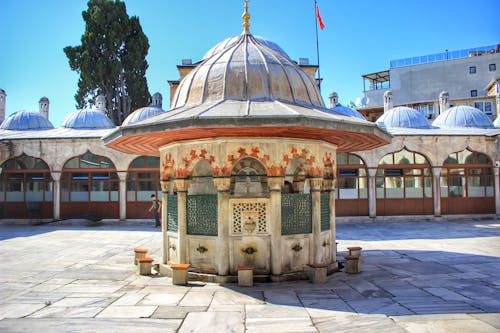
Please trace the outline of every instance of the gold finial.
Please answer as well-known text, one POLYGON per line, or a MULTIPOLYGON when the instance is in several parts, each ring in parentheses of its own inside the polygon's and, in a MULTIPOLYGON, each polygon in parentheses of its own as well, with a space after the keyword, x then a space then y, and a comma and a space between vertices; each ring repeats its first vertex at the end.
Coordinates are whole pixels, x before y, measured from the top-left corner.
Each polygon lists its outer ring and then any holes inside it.
POLYGON ((249 20, 251 16, 250 15, 248 12, 248 4, 250 0, 244 0, 245 3, 244 8, 244 12, 242 15, 242 17, 244 21, 242 25, 244 28, 243 32, 244 34, 248 34, 250 33, 249 28, 250 25, 249 20))

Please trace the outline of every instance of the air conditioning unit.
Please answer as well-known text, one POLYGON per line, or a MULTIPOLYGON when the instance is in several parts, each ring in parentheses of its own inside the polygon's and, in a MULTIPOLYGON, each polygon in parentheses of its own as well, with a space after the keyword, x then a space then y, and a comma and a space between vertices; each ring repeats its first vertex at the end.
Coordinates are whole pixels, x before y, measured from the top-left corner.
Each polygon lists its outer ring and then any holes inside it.
POLYGON ((494 166, 496 168, 500 168, 500 161, 495 161, 494 166))

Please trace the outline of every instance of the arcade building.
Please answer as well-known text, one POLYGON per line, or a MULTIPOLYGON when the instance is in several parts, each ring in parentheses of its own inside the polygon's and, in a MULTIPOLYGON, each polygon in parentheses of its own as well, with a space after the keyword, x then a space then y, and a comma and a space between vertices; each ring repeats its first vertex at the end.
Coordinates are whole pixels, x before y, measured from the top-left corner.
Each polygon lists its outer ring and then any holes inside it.
POLYGON ((303 69, 276 44, 250 33, 249 16, 246 5, 242 34, 225 40, 209 51, 201 61, 189 67, 175 87, 170 110, 162 110, 162 95, 154 93, 151 105, 134 111, 120 127, 115 127, 105 114, 105 98, 97 97, 94 108, 74 111, 56 129, 49 120, 49 99, 41 98, 39 111, 19 111, 4 119, 6 91, 0 90, 0 209, 0 220, 46 221, 92 216, 110 220, 148 219, 151 193, 162 199, 163 263, 190 263, 195 271, 223 276, 234 275, 239 265, 253 266, 256 273, 280 278, 301 273, 308 264, 322 263, 334 266, 336 262, 335 235, 336 216, 367 217, 418 215, 427 218, 461 214, 500 216, 500 127, 482 111, 468 106, 447 107, 446 95, 440 101, 446 110, 431 123, 420 111, 407 107, 393 107, 390 90, 383 96, 387 111, 373 124, 356 111, 338 104, 338 95, 330 94, 330 107, 326 107, 314 79, 314 71, 303 69))

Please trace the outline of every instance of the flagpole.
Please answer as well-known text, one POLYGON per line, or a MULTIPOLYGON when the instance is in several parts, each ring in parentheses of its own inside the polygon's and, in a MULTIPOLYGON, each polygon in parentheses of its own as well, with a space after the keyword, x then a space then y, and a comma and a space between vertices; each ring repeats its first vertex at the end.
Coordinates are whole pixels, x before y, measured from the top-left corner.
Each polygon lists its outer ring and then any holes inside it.
POLYGON ((318 70, 317 72, 318 88, 321 92, 321 82, 320 65, 319 46, 318 27, 317 1, 315 0, 314 1, 314 13, 315 21, 316 41, 316 47, 317 59, 318 70))

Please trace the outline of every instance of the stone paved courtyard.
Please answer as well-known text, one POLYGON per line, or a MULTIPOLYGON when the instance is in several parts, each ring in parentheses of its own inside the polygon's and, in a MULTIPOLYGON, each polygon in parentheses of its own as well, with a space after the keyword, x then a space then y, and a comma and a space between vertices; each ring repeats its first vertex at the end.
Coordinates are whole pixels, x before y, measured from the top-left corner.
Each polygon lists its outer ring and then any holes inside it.
POLYGON ((260 284, 245 288, 232 284, 223 285, 195 282, 186 287, 171 285, 171 278, 137 276, 133 263, 133 247, 147 247, 155 259, 160 260, 160 231, 149 226, 95 226, 73 225, 19 226, 0 225, 0 332, 309 332, 500 332, 500 221, 427 222, 337 223, 340 259, 348 246, 361 246, 363 250, 363 273, 350 276, 341 271, 330 276, 327 284, 314 285, 306 281, 260 284))

